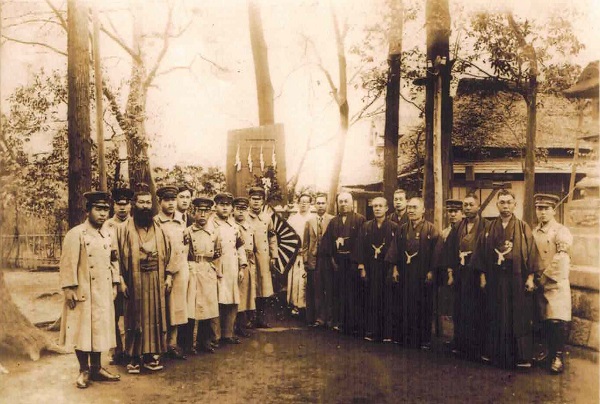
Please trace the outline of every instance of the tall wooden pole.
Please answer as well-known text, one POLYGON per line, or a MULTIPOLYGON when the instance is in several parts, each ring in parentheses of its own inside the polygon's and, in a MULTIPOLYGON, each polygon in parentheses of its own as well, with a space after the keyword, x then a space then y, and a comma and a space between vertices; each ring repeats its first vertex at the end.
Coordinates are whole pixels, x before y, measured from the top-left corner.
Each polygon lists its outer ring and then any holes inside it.
POLYGON ((580 99, 577 100, 578 118, 578 126, 575 145, 574 154, 571 173, 568 193, 568 202, 571 202, 573 198, 573 191, 575 186, 575 182, 577 170, 579 155, 579 149, 581 133, 582 133, 583 117, 584 101, 580 99))
POLYGON ((99 178, 99 187, 101 191, 107 191, 107 179, 105 157, 105 153, 103 127, 103 108, 102 75, 100 58, 99 29, 99 22, 97 4, 92 2, 93 28, 93 49, 96 105, 96 127, 98 154, 99 178))
POLYGON ((433 157, 434 191, 433 222, 437 229, 441 229, 443 225, 443 208, 444 204, 443 197, 443 180, 442 157, 442 78, 441 69, 443 63, 441 58, 437 57, 433 64, 435 76, 433 115, 433 157))
POLYGON ((90 72, 89 25, 88 27, 89 9, 84 2, 73 0, 68 0, 67 7, 68 39, 67 43, 68 51, 68 144, 69 152, 68 175, 68 223, 71 228, 81 223, 85 218, 85 199, 82 194, 91 189, 91 153, 90 110, 89 76, 90 72))

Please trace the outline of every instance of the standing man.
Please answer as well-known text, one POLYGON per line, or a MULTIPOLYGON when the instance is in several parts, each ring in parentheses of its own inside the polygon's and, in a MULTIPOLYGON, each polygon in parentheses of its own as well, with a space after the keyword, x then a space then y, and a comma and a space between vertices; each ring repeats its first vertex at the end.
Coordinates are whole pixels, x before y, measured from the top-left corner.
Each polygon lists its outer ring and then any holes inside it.
POLYGON ((455 199, 447 199, 446 202, 446 210, 447 214, 448 226, 442 230, 442 238, 445 242, 447 238, 455 224, 459 222, 463 219, 463 201, 455 199))
POLYGON ((485 304, 479 283, 480 275, 471 264, 472 255, 475 250, 478 238, 485 234, 485 220, 479 216, 479 199, 473 194, 469 194, 464 199, 462 203, 465 218, 455 224, 446 239, 444 247, 444 259, 448 273, 448 285, 453 287, 454 291, 453 321, 454 327, 454 334, 452 346, 452 351, 456 354, 463 355, 472 360, 478 360, 483 352, 484 337, 483 332, 484 328, 483 324, 485 309, 485 304))
POLYGON ((247 261, 242 237, 239 228, 230 217, 232 209, 233 195, 227 192, 218 194, 214 197, 217 213, 212 217, 210 222, 217 235, 218 241, 221 247, 221 253, 217 265, 217 272, 220 276, 218 280, 218 294, 220 325, 220 341, 227 344, 237 344, 241 342, 234 334, 234 325, 240 300, 239 285, 242 282, 247 261))
MULTIPOLYGON (((292 314, 298 314, 306 309, 306 272, 302 255, 299 253, 288 275, 287 290, 287 298, 288 304, 292 309, 292 314)), ((301 243, 303 242, 305 226, 312 216, 310 209, 311 196, 308 194, 301 194, 298 200, 298 212, 290 216, 287 220, 296 233, 300 238, 301 243)))
POLYGON ((401 189, 397 189, 394 193, 393 198, 394 211, 389 215, 389 220, 394 222, 400 227, 409 220, 408 217, 406 208, 407 204, 407 194, 405 190, 401 189))
MULTIPOLYGON (((442 329, 442 322, 440 317, 451 314, 450 307, 451 291, 448 285, 448 279, 446 275, 447 271, 447 267, 443 264, 437 271, 434 278, 436 281, 434 287, 434 319, 436 336, 440 336, 442 329)), ((441 234, 442 238, 442 242, 445 242, 452 228, 463 218, 462 207, 462 201, 454 199, 447 199, 445 203, 448 226, 442 230, 441 234)))
MULTIPOLYGON (((116 243, 117 237, 117 227, 126 221, 130 217, 131 205, 131 200, 133 196, 133 191, 127 188, 114 188, 112 192, 114 214, 112 218, 108 219, 105 226, 111 231, 114 243, 116 243)), ((111 364, 126 364, 126 356, 124 353, 124 331, 120 323, 123 316, 124 310, 123 294, 118 290, 116 298, 114 302, 115 310, 115 320, 116 346, 113 352, 111 364)))
POLYGON ((184 231, 184 242, 189 248, 187 260, 190 268, 190 279, 188 291, 188 314, 189 318, 187 334, 185 340, 188 344, 183 348, 188 352, 195 352, 192 346, 195 321, 198 320, 198 325, 196 341, 196 350, 210 353, 214 353, 215 345, 211 342, 216 340, 219 327, 218 280, 216 260, 220 255, 220 248, 217 235, 211 227, 207 225, 211 209, 214 203, 211 199, 200 197, 192 201, 193 208, 192 212, 196 221, 184 231))
POLYGON ((244 244, 248 266, 241 270, 243 273, 243 278, 240 284, 240 300, 235 330, 236 334, 243 337, 249 337, 251 335, 247 328, 248 324, 251 320, 256 309, 256 268, 254 230, 247 220, 247 213, 249 205, 249 199, 244 197, 239 197, 234 199, 233 204, 233 215, 236 223, 239 227, 244 244))
POLYGON ((542 271, 540 279, 543 294, 540 299, 541 318, 543 322, 550 361, 550 371, 555 374, 562 373, 564 369, 564 361, 563 357, 564 347, 568 336, 569 324, 571 320, 571 296, 569 280, 570 262, 569 252, 573 242, 573 238, 570 232, 566 227, 555 220, 555 209, 559 201, 559 196, 547 194, 536 194, 534 198, 538 223, 533 232, 533 236, 540 254, 542 271))
POLYGON ((116 346, 115 334, 114 307, 113 303, 120 280, 116 254, 112 237, 113 233, 103 226, 108 217, 110 206, 110 195, 104 192, 89 192, 84 194, 88 216, 86 221, 68 231, 64 239, 60 263, 60 283, 64 293, 65 302, 61 319, 60 344, 70 347, 74 346, 80 369, 76 382, 77 388, 87 388, 90 381, 118 381, 121 376, 113 374, 101 367, 101 353, 116 346))
POLYGON ((528 225, 514 216, 516 202, 514 194, 509 190, 503 189, 498 192, 497 206, 501 216, 492 221, 483 237, 480 237, 472 258, 473 267, 481 272, 480 286, 486 290, 488 315, 487 322, 488 329, 486 346, 487 352, 482 358, 485 362, 490 359, 493 364, 502 368, 531 368, 532 350, 532 330, 534 274, 541 269, 538 250, 528 225))
POLYGON ((189 267, 187 261, 188 248, 184 243, 183 235, 186 225, 182 218, 181 213, 176 209, 178 188, 174 186, 163 186, 156 191, 160 207, 159 213, 154 217, 154 221, 164 232, 170 241, 171 251, 169 268, 172 275, 172 286, 167 295, 167 317, 169 326, 168 335, 168 355, 174 359, 187 359, 178 344, 178 331, 181 327, 183 335, 188 322, 187 303, 187 292, 189 280, 189 267))
POLYGON ((318 194, 315 199, 316 216, 311 217, 305 225, 303 242, 301 251, 307 275, 306 300, 306 315, 308 324, 315 327, 322 326, 331 321, 331 297, 332 273, 328 264, 320 251, 320 246, 324 235, 333 216, 326 212, 327 202, 327 194, 318 194))
POLYGON ((364 321, 362 314, 364 304, 361 300, 361 281, 356 261, 351 256, 356 247, 360 230, 365 221, 363 216, 353 211, 353 199, 351 193, 343 192, 337 196, 338 215, 331 220, 323 238, 323 254, 329 259, 333 269, 333 329, 352 335, 359 335, 363 330, 364 321))
POLYGON ((114 213, 113 217, 107 220, 107 224, 109 227, 113 227, 126 221, 130 217, 131 205, 131 200, 133 196, 133 190, 126 188, 116 188, 112 190, 113 203, 113 207, 114 213))
POLYGON ((265 202, 265 192, 263 188, 257 187, 252 187, 249 191, 249 198, 250 208, 247 219, 253 228, 255 236, 255 254, 257 273, 256 322, 256 328, 270 328, 266 313, 269 300, 274 294, 272 276, 271 271, 275 268, 278 251, 277 239, 270 216, 263 209, 265 202))
POLYGON ((382 197, 373 198, 372 205, 374 219, 366 222, 362 227, 356 252, 358 267, 361 279, 367 284, 366 315, 366 330, 365 339, 369 341, 377 341, 392 342, 392 323, 391 312, 392 296, 388 293, 392 290, 385 285, 391 282, 391 273, 388 269, 389 265, 384 260, 388 250, 392 244, 398 231, 398 225, 386 218, 388 207, 386 199, 382 197))
MULTIPOLYGON (((392 296, 391 313, 392 319, 392 338, 394 343, 401 343, 401 330, 402 326, 401 322, 402 318, 402 292, 404 288, 403 283, 403 276, 398 281, 386 286, 388 295, 392 296)), ((407 205, 407 192, 403 189, 397 189, 394 193, 393 200, 394 211, 389 215, 389 219, 397 224, 399 230, 401 226, 409 221, 406 207, 407 205)))
POLYGON ((431 336, 433 309, 433 291, 434 271, 437 266, 436 260, 441 249, 441 238, 438 230, 429 222, 424 219, 425 208, 423 198, 414 197, 410 199, 407 205, 407 211, 409 222, 401 226, 397 235, 396 241, 387 252, 386 261, 393 265, 392 277, 394 281, 400 280, 402 287, 401 293, 402 301, 401 335, 399 341, 406 346, 429 350, 431 346, 431 336))
POLYGON ((132 217, 117 229, 120 268, 123 279, 122 290, 125 300, 124 322, 125 326, 125 348, 131 359, 127 367, 129 374, 139 374, 141 365, 146 369, 156 371, 163 369, 158 356, 166 351, 167 320, 166 315, 165 291, 171 291, 173 275, 169 267, 171 248, 167 237, 160 226, 153 221, 152 208, 152 196, 146 186, 134 194, 132 210, 132 217))
POLYGON ((194 221, 193 215, 189 213, 191 203, 194 192, 192 188, 185 184, 178 187, 177 202, 176 206, 177 210, 181 215, 182 220, 186 227, 191 226, 194 221))

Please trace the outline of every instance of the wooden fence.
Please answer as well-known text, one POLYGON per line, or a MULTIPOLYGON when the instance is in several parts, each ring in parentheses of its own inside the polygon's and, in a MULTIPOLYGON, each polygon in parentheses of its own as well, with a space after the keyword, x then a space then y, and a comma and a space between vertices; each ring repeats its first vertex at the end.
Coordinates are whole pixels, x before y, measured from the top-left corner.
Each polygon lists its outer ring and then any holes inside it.
POLYGON ((21 235, 0 235, 0 266, 3 268, 25 268, 35 270, 47 270, 58 269, 61 251, 63 236, 58 234, 23 234, 21 235))

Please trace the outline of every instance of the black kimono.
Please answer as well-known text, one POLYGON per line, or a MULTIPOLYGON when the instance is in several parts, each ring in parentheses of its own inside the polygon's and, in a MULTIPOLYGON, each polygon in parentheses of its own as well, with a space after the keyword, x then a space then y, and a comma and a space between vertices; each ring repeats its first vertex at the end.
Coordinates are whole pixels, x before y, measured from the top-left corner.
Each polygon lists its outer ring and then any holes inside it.
POLYGON ((484 235, 480 237, 471 261, 473 268, 486 273, 487 329, 486 354, 490 355, 493 364, 502 368, 514 368, 518 362, 532 360, 532 344, 533 294, 525 291, 525 283, 528 275, 540 270, 539 253, 531 231, 527 224, 513 216, 504 229, 500 217, 493 220, 484 235))
POLYGON ((358 247, 356 251, 356 263, 365 265, 366 275, 366 302, 365 306, 366 328, 366 336, 377 340, 392 339, 392 314, 391 309, 393 303, 391 285, 391 266, 384 261, 387 252, 393 242, 398 229, 397 224, 386 219, 379 228, 375 219, 365 223, 362 227, 359 237, 358 247))
POLYGON ((468 221, 466 218, 456 224, 450 232, 446 240, 444 247, 445 268, 452 268, 454 281, 453 285, 454 297, 453 313, 454 335, 454 348, 461 352, 469 359, 478 360, 482 354, 484 338, 483 332, 485 315, 483 293, 480 287, 480 272, 474 269, 470 262, 476 247, 478 238, 485 234, 485 220, 477 216, 470 231, 467 230, 468 221))
POLYGON ((347 215, 344 223, 342 216, 337 216, 332 219, 323 237, 321 246, 324 257, 335 260, 337 269, 333 269, 333 276, 332 295, 333 305, 332 322, 334 326, 341 327, 346 334, 359 334, 364 331, 363 312, 364 306, 360 278, 355 259, 351 254, 355 250, 359 232, 366 219, 362 215, 352 212, 347 215))
POLYGON ((426 276, 429 271, 433 274, 438 263, 442 245, 440 233, 430 222, 422 220, 415 227, 411 221, 403 225, 396 236, 396 241, 388 251, 385 261, 398 266, 401 289, 401 312, 399 341, 408 347, 418 347, 429 344, 431 340, 431 336, 433 309, 433 282, 426 282, 426 276))

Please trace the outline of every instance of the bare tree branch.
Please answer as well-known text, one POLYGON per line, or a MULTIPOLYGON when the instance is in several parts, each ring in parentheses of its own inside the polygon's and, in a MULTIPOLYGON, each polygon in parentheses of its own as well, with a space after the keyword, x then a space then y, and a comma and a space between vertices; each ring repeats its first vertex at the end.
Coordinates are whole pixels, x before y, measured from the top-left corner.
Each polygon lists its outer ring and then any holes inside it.
POLYGON ((369 103, 366 104, 361 110, 354 114, 350 120, 350 126, 354 125, 358 121, 363 118, 363 116, 368 109, 377 101, 383 92, 383 87, 378 90, 376 94, 369 103))
POLYGON ((7 28, 6 29, 24 25, 27 24, 39 24, 37 23, 45 24, 49 23, 50 24, 55 24, 61 26, 62 26, 59 22, 54 20, 48 19, 28 19, 30 20, 26 20, 10 24, 4 25, 3 28, 7 28))
POLYGON ((181 70, 190 70, 198 58, 208 63, 217 69, 221 72, 225 73, 229 71, 227 68, 217 64, 217 63, 205 57, 201 53, 196 53, 193 58, 187 66, 176 66, 160 71, 156 73, 155 77, 157 77, 168 74, 174 71, 181 70))
POLYGON ((165 26, 163 34, 163 45, 158 55, 154 64, 147 76, 143 85, 146 89, 151 85, 156 75, 162 61, 168 50, 171 36, 172 24, 173 4, 169 4, 168 9, 167 20, 165 26))
POLYGON ((66 33, 67 31, 67 23, 65 19, 58 8, 52 4, 53 3, 49 0, 45 0, 46 3, 50 8, 54 14, 58 19, 60 24, 64 30, 66 33))
POLYGON ((14 42, 16 43, 28 45, 32 45, 44 47, 64 56, 67 56, 67 53, 57 48, 45 43, 33 41, 20 40, 15 38, 13 38, 3 34, 2 37, 8 41, 14 42))
POLYGON ((112 32, 107 29, 101 24, 99 29, 106 34, 110 38, 132 57, 136 63, 142 63, 140 54, 127 45, 124 41, 118 34, 112 32))
POLYGON ((419 111, 424 112, 424 107, 423 107, 419 105, 413 101, 407 98, 400 92, 400 96, 403 100, 412 105, 419 110, 419 111))

